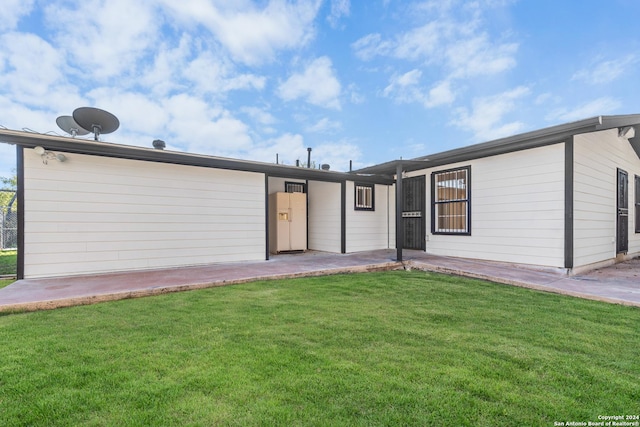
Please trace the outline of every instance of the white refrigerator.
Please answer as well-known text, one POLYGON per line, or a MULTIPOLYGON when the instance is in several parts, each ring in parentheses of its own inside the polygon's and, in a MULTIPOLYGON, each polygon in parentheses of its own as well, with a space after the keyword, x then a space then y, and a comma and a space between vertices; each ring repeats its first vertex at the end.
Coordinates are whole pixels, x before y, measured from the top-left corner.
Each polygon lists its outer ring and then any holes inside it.
POLYGON ((307 250, 307 202, 305 193, 292 193, 279 192, 270 194, 269 199, 269 246, 270 252, 276 254, 281 252, 294 251, 303 251, 307 250))

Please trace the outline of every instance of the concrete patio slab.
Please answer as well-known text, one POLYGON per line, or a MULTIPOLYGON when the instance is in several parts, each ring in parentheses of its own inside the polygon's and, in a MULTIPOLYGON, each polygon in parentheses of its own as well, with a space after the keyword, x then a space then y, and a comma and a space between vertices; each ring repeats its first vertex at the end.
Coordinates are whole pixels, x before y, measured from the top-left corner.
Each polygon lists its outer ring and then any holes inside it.
POLYGON ((448 257, 438 257, 419 251, 404 251, 404 262, 395 262, 396 250, 380 250, 353 254, 332 254, 312 251, 302 254, 278 255, 267 261, 216 264, 191 267, 41 279, 20 280, 0 290, 0 312, 29 311, 57 308, 203 288, 243 283, 257 280, 289 278, 320 275, 401 269, 416 269, 483 279, 495 282, 585 298, 640 307, 640 258, 577 276, 567 276, 564 270, 448 257))
POLYGON ((449 257, 435 257, 422 252, 412 252, 406 258, 414 268, 483 279, 499 283, 518 286, 527 288, 613 303, 640 307, 640 258, 613 265, 574 276, 567 275, 564 269, 549 268, 526 265, 475 260, 449 257))

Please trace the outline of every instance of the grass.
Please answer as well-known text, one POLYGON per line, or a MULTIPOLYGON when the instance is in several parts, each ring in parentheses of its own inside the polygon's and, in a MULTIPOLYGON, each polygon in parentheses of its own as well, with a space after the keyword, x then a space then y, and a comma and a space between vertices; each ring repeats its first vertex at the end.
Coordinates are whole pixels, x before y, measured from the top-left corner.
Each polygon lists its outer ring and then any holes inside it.
POLYGON ((598 415, 640 414, 640 327, 640 309, 595 302, 473 280, 419 272, 386 272, 262 282, 49 311, 0 316, 0 426, 204 425, 280 425, 357 426, 390 425, 547 426, 566 421, 598 421, 598 415))
POLYGON ((17 250, 0 250, 0 275, 5 275, 16 274, 17 264, 17 250))

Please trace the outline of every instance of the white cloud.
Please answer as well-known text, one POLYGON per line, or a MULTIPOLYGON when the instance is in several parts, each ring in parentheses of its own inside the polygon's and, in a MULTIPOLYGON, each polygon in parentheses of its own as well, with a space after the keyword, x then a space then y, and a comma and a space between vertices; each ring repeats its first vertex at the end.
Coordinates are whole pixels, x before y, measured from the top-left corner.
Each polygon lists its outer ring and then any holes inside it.
POLYGON ((254 107, 244 107, 240 110, 245 113, 254 120, 259 123, 263 125, 271 125, 277 122, 277 120, 272 114, 265 110, 260 108, 254 107))
POLYGON ((455 99, 455 95, 452 90, 450 81, 445 80, 440 82, 435 85, 429 90, 429 94, 426 100, 425 106, 429 107, 433 107, 447 104, 451 104, 455 99))
POLYGON ((365 96, 360 93, 360 91, 355 83, 351 83, 347 88, 347 92, 349 97, 350 102, 353 104, 360 104, 364 103, 366 99, 365 96))
POLYGON ((168 42, 161 42, 154 54, 154 58, 151 63, 146 65, 138 82, 143 86, 150 89, 157 96, 163 96, 167 95, 173 91, 185 86, 182 82, 179 81, 179 77, 183 70, 183 66, 188 62, 188 58, 192 55, 192 45, 193 41, 191 36, 187 34, 182 34, 176 46, 172 47, 168 42))
POLYGON ((10 32, 0 35, 0 46, 4 46, 0 51, 0 93, 10 97, 14 102, 40 110, 57 111, 66 111, 81 102, 82 98, 78 93, 78 88, 68 81, 65 72, 67 68, 64 57, 59 54, 55 47, 36 35, 27 33, 10 32))
POLYGON ((577 106, 571 110, 567 109, 562 109, 556 110, 547 116, 547 120, 556 122, 558 121, 562 122, 579 120, 602 115, 613 113, 621 107, 621 102, 611 97, 602 97, 577 106))
MULTIPOLYGON (((278 137, 265 140, 255 144, 243 154, 242 158, 266 162, 275 162, 277 153, 280 164, 295 165, 297 159, 306 166, 308 152, 304 139, 301 135, 297 134, 286 133, 278 137)), ((318 144, 312 148, 311 159, 317 168, 320 164, 330 164, 331 170, 342 171, 349 171, 349 160, 354 160, 354 169, 362 165, 358 162, 361 157, 361 151, 357 145, 352 142, 345 140, 338 141, 329 141, 318 144)))
POLYGON ((48 42, 33 34, 11 32, 0 35, 0 45, 4 47, 0 53, 0 80, 4 88, 10 90, 12 94, 22 97, 41 97, 46 95, 51 85, 60 81, 63 77, 61 70, 63 66, 63 60, 57 52, 48 42))
POLYGON ((329 133, 342 130, 342 125, 340 122, 331 120, 326 117, 324 117, 314 124, 306 128, 306 131, 312 133, 329 133))
POLYGON ((153 135, 159 135, 163 133, 167 124, 170 122, 170 116, 161 103, 145 94, 133 92, 126 92, 114 91, 110 88, 106 87, 102 87, 89 92, 88 96, 94 100, 94 104, 99 108, 105 109, 118 117, 121 123, 122 130, 126 132, 145 133, 153 135))
POLYGON ((49 4, 46 8, 47 23, 55 30, 55 38, 60 52, 62 52, 84 71, 90 70, 92 77, 104 80, 121 74, 126 71, 134 75, 139 59, 146 54, 148 47, 157 44, 159 20, 154 13, 154 9, 146 2, 132 2, 128 0, 89 0, 73 4, 75 7, 65 7, 68 3, 57 2, 49 4))
POLYGON ((331 8, 329 16, 328 15, 327 20, 333 28, 337 27, 339 20, 344 16, 349 16, 350 12, 350 0, 331 0, 331 8))
POLYGON ((451 83, 447 80, 436 83, 429 91, 420 84, 422 73, 419 69, 414 69, 404 74, 394 76, 390 79, 390 83, 383 91, 383 95, 392 99, 398 103, 421 103, 427 108, 432 108, 438 106, 452 103, 455 98, 451 88, 451 83))
POLYGON ((227 156, 250 147, 252 142, 247 125, 237 119, 228 111, 219 107, 212 107, 202 100, 193 96, 185 94, 180 94, 163 101, 162 106, 169 115, 169 121, 166 128, 171 137, 185 145, 188 152, 227 156))
POLYGON ((520 100, 530 94, 529 88, 521 86, 511 90, 497 95, 473 100, 473 106, 471 111, 465 108, 458 109, 456 113, 458 117, 451 123, 456 126, 474 133, 474 139, 481 141, 490 140, 518 133, 524 127, 523 123, 516 121, 508 123, 502 123, 505 116, 514 110, 520 100))
POLYGON ((212 93, 224 93, 232 90, 245 89, 255 89, 260 90, 264 88, 266 78, 252 74, 241 74, 236 72, 234 65, 220 57, 216 57, 209 52, 203 52, 195 59, 187 64, 183 74, 185 77, 195 84, 197 92, 212 93))
MULTIPOLYGON (((424 60, 431 61, 442 54, 443 45, 448 43, 446 39, 448 33, 452 32, 451 24, 446 21, 434 21, 420 27, 415 28, 399 35, 393 44, 392 56, 403 59, 414 60, 424 60)), ((382 51, 384 51, 385 42, 381 42, 382 51)))
POLYGON ((401 75, 392 76, 390 83, 383 91, 383 96, 393 98, 396 102, 401 103, 422 102, 424 97, 419 86, 418 86, 422 75, 422 71, 415 69, 401 75))
POLYGON ((516 65, 515 55, 519 45, 512 43, 492 44, 485 33, 475 37, 451 44, 447 50, 446 55, 448 66, 452 73, 452 77, 458 77, 460 78, 481 75, 490 75, 497 74, 512 68, 516 65))
POLYGON ((361 59, 366 61, 372 59, 376 56, 384 56, 390 54, 392 47, 391 42, 383 41, 381 35, 378 33, 371 33, 359 39, 351 45, 352 49, 355 51, 355 55, 361 59))
POLYGON ((324 56, 313 60, 302 72, 294 74, 278 87, 278 94, 284 101, 289 101, 301 98, 305 99, 308 103, 322 107, 340 110, 341 107, 339 98, 341 91, 341 86, 335 74, 331 61, 328 57, 324 56))
POLYGON ((301 160, 306 159, 307 153, 304 143, 304 139, 301 135, 287 133, 276 138, 268 139, 254 145, 243 154, 243 158, 259 161, 268 162, 275 162, 277 156, 280 164, 295 165, 296 159, 301 160))
POLYGON ((28 15, 31 11, 35 0, 3 0, 2 7, 0 7, 0 31, 4 31, 13 29, 17 26, 18 22, 23 16, 28 15))
POLYGON ((487 25, 482 18, 483 8, 502 6, 504 2, 464 2, 454 0, 445 2, 427 2, 407 9, 424 19, 418 19, 422 24, 386 38, 378 33, 372 33, 364 36, 351 45, 356 57, 366 61, 372 60, 377 56, 394 58, 418 63, 422 70, 430 69, 430 75, 439 75, 439 80, 461 79, 484 75, 495 75, 515 67, 518 44, 495 39, 490 36, 487 25))
POLYGON ((245 1, 231 2, 213 2, 202 0, 185 0, 178 2, 171 0, 163 0, 169 14, 203 25, 210 30, 235 60, 250 65, 256 65, 274 60, 278 51, 303 46, 314 36, 313 22, 318 12, 321 2, 317 0, 303 0, 293 3, 275 0, 269 1, 265 7, 260 9, 254 3, 245 1))
POLYGON ((604 84, 612 82, 627 72, 638 63, 639 60, 637 56, 633 54, 629 54, 629 55, 613 60, 591 64, 589 68, 578 71, 572 76, 571 80, 576 80, 583 81, 590 84, 604 84))
POLYGON ((342 140, 335 142, 325 142, 313 147, 312 156, 312 160, 317 166, 323 164, 329 164, 331 169, 335 171, 349 171, 349 160, 354 162, 353 168, 356 169, 360 167, 359 160, 362 154, 360 148, 355 144, 346 140, 342 140))

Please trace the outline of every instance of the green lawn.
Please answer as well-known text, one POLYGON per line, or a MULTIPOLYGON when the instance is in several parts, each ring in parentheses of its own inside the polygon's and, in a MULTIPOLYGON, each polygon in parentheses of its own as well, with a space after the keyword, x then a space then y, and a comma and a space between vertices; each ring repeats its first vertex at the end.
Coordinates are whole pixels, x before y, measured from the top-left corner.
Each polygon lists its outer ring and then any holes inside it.
POLYGON ((640 414, 640 310, 456 277, 402 271, 261 282, 41 312, 4 315, 0 319, 0 426, 88 425, 93 426, 274 425, 363 426, 387 425, 488 426, 553 426, 555 422, 598 422, 598 415, 640 414))
POLYGON ((17 250, 0 250, 0 275, 5 275, 16 274, 17 262, 17 250))

